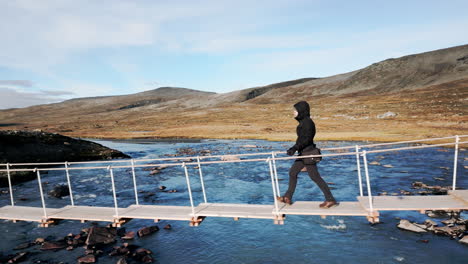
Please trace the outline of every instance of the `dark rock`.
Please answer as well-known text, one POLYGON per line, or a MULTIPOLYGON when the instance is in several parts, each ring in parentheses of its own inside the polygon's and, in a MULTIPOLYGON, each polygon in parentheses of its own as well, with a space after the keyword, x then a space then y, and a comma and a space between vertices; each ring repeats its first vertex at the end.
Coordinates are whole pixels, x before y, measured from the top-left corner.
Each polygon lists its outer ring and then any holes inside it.
POLYGON ((117 231, 115 228, 99 227, 91 227, 86 241, 86 245, 91 246, 97 245, 100 244, 109 244, 114 243, 117 235, 117 231))
POLYGON ((399 228, 405 230, 419 233, 426 232, 427 232, 425 229, 419 226, 412 223, 407 220, 402 219, 398 225, 396 226, 399 228))
POLYGON ((125 236, 126 232, 126 228, 124 227, 120 227, 122 228, 118 228, 117 231, 117 235, 120 237, 125 236))
POLYGON ((165 190, 166 188, 166 186, 159 186, 159 188, 158 186, 159 190, 165 190))
POLYGON ((95 263, 96 261, 96 257, 93 255, 86 255, 78 258, 78 263, 95 263))
POLYGON ((153 175, 158 174, 162 171, 158 170, 152 170, 150 173, 150 175, 153 175))
POLYGON ((163 228, 167 230, 173 229, 171 228, 173 227, 169 224, 168 224, 163 228))
POLYGON ((14 250, 19 250, 28 248, 34 245, 35 245, 35 243, 27 242, 25 243, 23 243, 15 247, 14 250))
POLYGON ((74 249, 74 247, 73 246, 69 246, 65 249, 68 251, 70 251, 74 249))
POLYGON ((153 262, 153 258, 151 256, 152 252, 149 250, 142 248, 138 248, 140 249, 137 249, 133 255, 133 256, 135 259, 144 263, 149 263, 153 262))
MULTIPOLYGON (((43 131, 24 131, 2 130, 0 133, 0 143, 3 153, 0 157, 0 163, 43 162, 80 161, 98 160, 120 158, 130 158, 129 156, 119 151, 108 148, 96 143, 84 140, 71 138, 58 134, 42 132, 43 131), (64 144, 65 141, 70 144, 64 144)), ((14 184, 34 179, 36 179, 36 173, 32 172, 24 172, 20 173, 12 173, 11 176, 14 184)), ((8 186, 7 173, 0 172, 0 187, 8 186)))
POLYGON ((28 253, 29 252, 23 252, 16 254, 14 257, 9 260, 8 259, 8 263, 16 263, 21 262, 25 260, 28 253))
POLYGON ((127 262, 126 258, 121 258, 115 263, 118 264, 127 264, 127 262))
POLYGON ((47 241, 43 243, 41 248, 39 249, 44 250, 59 250, 67 247, 68 245, 62 242, 49 242, 47 241))
POLYGON ((48 194, 49 196, 57 198, 62 198, 62 197, 70 195, 68 185, 56 185, 48 194))
POLYGON ((141 262, 146 263, 152 263, 154 260, 151 255, 147 255, 143 257, 142 256, 141 262))
POLYGON ((45 242, 45 239, 43 238, 36 238, 35 243, 37 244, 41 244, 45 242))
POLYGON ((130 240, 134 239, 135 235, 135 232, 133 231, 129 231, 131 232, 127 232, 124 236, 120 237, 124 240, 130 240))
POLYGON ((147 236, 148 235, 156 232, 159 231, 159 227, 157 226, 151 226, 149 227, 145 227, 140 229, 137 233, 139 237, 147 236))

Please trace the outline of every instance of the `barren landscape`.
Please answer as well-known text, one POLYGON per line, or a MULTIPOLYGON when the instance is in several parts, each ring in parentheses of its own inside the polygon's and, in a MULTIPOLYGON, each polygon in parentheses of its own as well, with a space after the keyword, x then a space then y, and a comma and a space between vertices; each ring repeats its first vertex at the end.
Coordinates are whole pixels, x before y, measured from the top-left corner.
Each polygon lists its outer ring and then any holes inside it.
POLYGON ((317 127, 316 140, 352 140, 393 141, 467 134, 468 88, 468 45, 456 47, 386 60, 352 72, 324 78, 307 78, 220 94, 182 88, 164 87, 136 94, 117 96, 72 99, 61 103, 41 105, 17 109, 0 110, 0 130, 40 130, 74 137, 89 138, 192 138, 294 140, 296 122, 292 115, 292 104, 303 99, 310 103, 312 117, 317 127))

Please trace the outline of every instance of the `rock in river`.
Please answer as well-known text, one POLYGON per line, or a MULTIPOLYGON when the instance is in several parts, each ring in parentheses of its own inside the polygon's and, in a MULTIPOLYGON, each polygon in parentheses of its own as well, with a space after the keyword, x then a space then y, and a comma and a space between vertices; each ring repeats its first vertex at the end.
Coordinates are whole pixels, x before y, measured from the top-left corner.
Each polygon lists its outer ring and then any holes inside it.
POLYGON ((97 245, 100 244, 109 244, 114 243, 117 235, 117 231, 115 228, 99 227, 95 226, 97 227, 91 227, 89 233, 88 237, 86 241, 86 245, 91 246, 97 245))
POLYGON ((70 195, 69 189, 67 185, 57 185, 50 191, 49 191, 48 195, 52 197, 58 198, 62 198, 62 197, 70 195))
MULTIPOLYGON (((22 163, 53 162, 103 160, 119 158, 130 158, 129 156, 119 151, 108 148, 96 143, 84 140, 71 138, 58 134, 39 131, 21 131, 5 130, 0 132, 0 163, 22 163)), ((36 178, 36 173, 32 172, 12 172, 10 173, 13 184, 31 180, 36 178)), ((4 187, 8 185, 7 172, 0 172, 0 187, 4 187)), ((21 167, 14 166, 15 170, 21 167)))
POLYGON ((399 228, 405 230, 419 233, 426 232, 427 232, 426 230, 419 226, 414 224, 407 220, 402 219, 398 225, 396 226, 399 228))

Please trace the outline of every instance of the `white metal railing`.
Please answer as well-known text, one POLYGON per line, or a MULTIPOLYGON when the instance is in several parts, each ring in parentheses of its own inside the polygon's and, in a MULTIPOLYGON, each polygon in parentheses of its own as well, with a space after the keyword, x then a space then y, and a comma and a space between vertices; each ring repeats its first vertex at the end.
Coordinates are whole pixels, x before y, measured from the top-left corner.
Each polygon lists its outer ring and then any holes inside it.
MULTIPOLYGON (((453 182, 452 189, 456 190, 457 167, 458 151, 459 145, 468 143, 468 141, 464 141, 460 142, 460 138, 468 137, 468 135, 461 136, 447 137, 438 139, 444 139, 455 138, 455 142, 428 145, 372 150, 365 150, 364 147, 370 147, 419 142, 436 139, 417 140, 400 142, 376 144, 347 147, 322 149, 322 150, 355 149, 351 152, 326 154, 318 155, 283 157, 276 157, 277 154, 283 154, 284 152, 273 151, 268 153, 269 157, 252 159, 236 160, 200 161, 205 158, 222 157, 226 155, 206 156, 203 157, 197 156, 195 162, 147 164, 135 164, 135 162, 148 161, 178 161, 182 159, 190 159, 185 157, 162 159, 144 159, 138 160, 130 159, 130 165, 111 166, 113 165, 98 166, 68 167, 72 164, 104 163, 107 161, 79 162, 26 163, 4 164, 7 168, 0 171, 7 172, 10 194, 11 203, 14 207, 14 199, 11 181, 11 172, 20 171, 31 171, 36 172, 38 181, 44 215, 47 219, 47 214, 41 180, 40 171, 61 171, 65 170, 69 187, 71 203, 74 207, 73 195, 69 171, 74 170, 106 169, 110 172, 115 211, 115 217, 118 218, 118 204, 114 179, 113 169, 124 168, 131 168, 136 202, 137 206, 139 204, 138 197, 135 168, 140 168, 160 166, 164 166, 171 167, 180 166, 184 169, 192 213, 195 217, 195 209, 187 166, 197 166, 202 188, 204 202, 207 203, 207 199, 202 170, 202 165, 215 164, 240 163, 253 162, 267 162, 269 167, 271 180, 275 214, 279 216, 279 205, 276 197, 280 195, 276 162, 282 160, 300 159, 316 157, 351 156, 355 155, 357 166, 360 196, 364 196, 363 191, 361 172, 360 157, 362 155, 364 166, 369 204, 370 210, 373 211, 373 202, 367 160, 367 154, 372 153, 380 153, 406 150, 430 148, 444 146, 455 145, 453 182), (64 168, 33 168, 11 169, 12 165, 31 165, 64 165, 64 168)), ((264 155, 267 153, 257 153, 253 154, 240 154, 235 156, 251 156, 264 155)), ((125 160, 114 161, 117 162, 129 162, 125 160)))

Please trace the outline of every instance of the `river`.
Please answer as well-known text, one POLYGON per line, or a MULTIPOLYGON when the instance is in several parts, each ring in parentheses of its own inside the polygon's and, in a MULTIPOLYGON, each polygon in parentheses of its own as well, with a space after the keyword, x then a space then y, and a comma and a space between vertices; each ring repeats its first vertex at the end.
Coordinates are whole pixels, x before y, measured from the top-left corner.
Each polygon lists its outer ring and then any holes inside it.
MULTIPOLYGON (((135 239, 132 243, 151 250, 157 263, 397 263, 468 263, 468 247, 447 237, 437 236, 430 233, 418 234, 400 230, 396 226, 401 218, 421 223, 429 217, 418 212, 384 212, 381 213, 380 224, 370 225, 364 217, 328 217, 324 220, 318 216, 288 216, 284 225, 274 225, 272 220, 218 218, 209 217, 198 227, 190 227, 186 221, 162 221, 156 224, 161 228, 170 223, 173 230, 161 230, 153 235, 135 239)), ((368 162, 378 161, 381 165, 368 165, 373 193, 398 193, 402 190, 412 191, 411 182, 421 181, 429 185, 450 186, 452 182, 453 149, 439 148, 368 154, 368 162)), ((203 165, 208 202, 271 204, 273 199, 268 163, 263 162, 203 165)), ((263 152, 287 149, 292 143, 255 140, 207 140, 180 142, 162 141, 93 141, 121 151, 136 159, 165 157, 166 154, 176 154, 179 149, 190 148, 195 151, 210 150, 212 155, 263 152), (258 148, 246 148, 245 145, 256 145, 258 148)), ((173 205, 190 205, 186 186, 184 170, 180 167, 169 167, 152 176, 148 170, 136 169, 140 204, 173 205), (178 191, 174 193, 162 192, 157 188, 162 185, 178 191)), ((13 249, 16 245, 34 240, 38 237, 60 238, 70 233, 77 233, 91 224, 74 221, 62 221, 57 225, 47 228, 37 227, 37 223, 0 221, 0 250, 4 255, 18 253, 13 249)), ((359 193, 355 156, 323 158, 319 166, 320 173, 330 185, 335 198, 340 201, 355 201, 359 193)), ((107 171, 102 169, 90 171, 72 171, 71 176, 74 195, 76 205, 86 205, 113 206, 113 201, 110 177, 107 171)), ((128 169, 114 169, 119 207, 125 207, 135 203, 131 174, 128 169)), ((78 248, 72 251, 43 252, 37 249, 29 249, 33 254, 28 257, 29 264, 40 259, 55 262, 76 263, 77 257, 82 256, 85 249, 78 248)), ((33 181, 13 186, 16 205, 41 206, 37 182, 33 181)), ((323 201, 323 195, 305 173, 300 173, 294 201, 323 201)), ((468 188, 466 149, 459 152, 458 187, 468 188)), ((66 183, 65 172, 50 172, 42 176, 46 193, 59 183, 66 183)), ((203 198, 197 169, 189 167, 195 204, 203 202, 203 198)), ((287 188, 287 174, 291 161, 279 161, 277 165, 281 192, 287 188)), ((124 225, 128 231, 135 231, 142 227, 155 224, 149 220, 132 220, 124 225)), ((46 197, 46 206, 57 208, 70 204, 69 196, 62 199, 46 197)), ((320 148, 363 144, 367 142, 323 141, 318 144, 320 148)), ((0 206, 8 205, 10 195, 3 193, 7 188, 1 188, 0 206)), ((116 263, 117 257, 101 256, 98 263, 116 263)), ((465 211, 463 217, 468 217, 465 211)))

